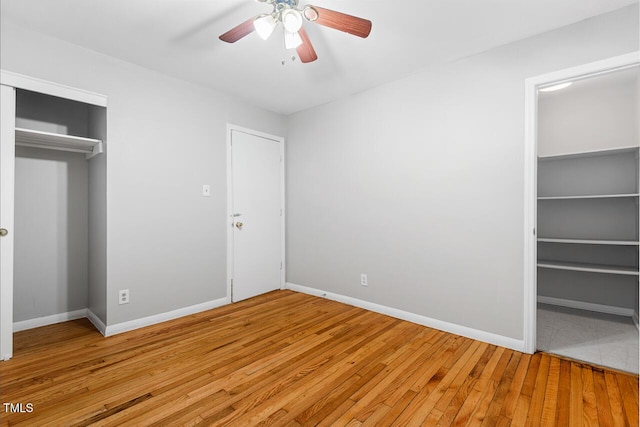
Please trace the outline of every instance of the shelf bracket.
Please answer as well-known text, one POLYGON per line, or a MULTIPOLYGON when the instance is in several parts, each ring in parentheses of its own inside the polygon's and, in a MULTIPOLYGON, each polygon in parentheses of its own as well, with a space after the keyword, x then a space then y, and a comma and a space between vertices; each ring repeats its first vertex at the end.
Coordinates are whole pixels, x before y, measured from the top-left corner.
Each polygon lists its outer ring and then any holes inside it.
POLYGON ((92 151, 91 153, 87 153, 86 155, 86 159, 88 160, 99 154, 103 154, 103 143, 104 142, 100 141, 93 146, 92 151))

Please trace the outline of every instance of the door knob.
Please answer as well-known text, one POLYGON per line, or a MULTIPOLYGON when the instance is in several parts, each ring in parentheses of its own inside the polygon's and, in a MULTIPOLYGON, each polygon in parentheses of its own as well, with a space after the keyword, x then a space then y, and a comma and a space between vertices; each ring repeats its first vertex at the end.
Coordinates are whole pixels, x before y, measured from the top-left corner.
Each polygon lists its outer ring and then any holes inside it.
POLYGON ((243 223, 241 222, 236 222, 235 226, 239 229, 241 230, 243 226, 243 223))
POLYGON ((0 237, 4 237, 8 235, 8 230, 4 228, 0 228, 0 237))

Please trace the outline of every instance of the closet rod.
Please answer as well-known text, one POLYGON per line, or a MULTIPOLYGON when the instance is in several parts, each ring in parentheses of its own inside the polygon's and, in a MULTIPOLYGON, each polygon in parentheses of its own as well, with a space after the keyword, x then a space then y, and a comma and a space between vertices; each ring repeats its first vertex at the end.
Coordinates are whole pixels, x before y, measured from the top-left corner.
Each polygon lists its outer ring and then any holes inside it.
POLYGON ((103 141, 96 139, 73 136, 21 128, 15 128, 15 140, 17 145, 34 148, 50 149, 55 150, 71 152, 86 153, 87 160, 103 152, 103 141))

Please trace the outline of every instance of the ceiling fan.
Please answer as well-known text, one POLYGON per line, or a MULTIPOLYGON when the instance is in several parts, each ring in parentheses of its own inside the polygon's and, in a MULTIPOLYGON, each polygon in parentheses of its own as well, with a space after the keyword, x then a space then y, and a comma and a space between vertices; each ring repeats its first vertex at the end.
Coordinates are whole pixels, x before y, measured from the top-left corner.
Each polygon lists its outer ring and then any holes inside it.
POLYGON ((254 31, 265 40, 271 35, 280 22, 284 29, 285 45, 287 49, 295 49, 301 61, 307 63, 315 61, 317 57, 315 50, 303 26, 303 18, 308 21, 361 37, 365 38, 369 35, 372 25, 371 21, 335 11, 314 6, 308 5, 301 8, 298 7, 299 0, 256 0, 273 6, 273 11, 269 14, 262 14, 251 18, 219 36, 220 40, 230 43, 236 42, 254 31))

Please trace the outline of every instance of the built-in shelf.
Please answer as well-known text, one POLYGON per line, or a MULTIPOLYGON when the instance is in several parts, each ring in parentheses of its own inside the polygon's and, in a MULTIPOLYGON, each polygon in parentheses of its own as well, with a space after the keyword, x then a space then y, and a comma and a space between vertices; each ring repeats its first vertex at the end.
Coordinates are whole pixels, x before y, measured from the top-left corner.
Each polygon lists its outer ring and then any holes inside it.
POLYGON ((620 198, 634 198, 640 197, 640 193, 630 193, 626 194, 619 194, 597 195, 563 196, 542 196, 538 197, 538 200, 566 200, 589 199, 597 199, 620 198))
POLYGON ((89 138, 59 134, 21 128, 15 128, 15 141, 17 145, 34 148, 39 148, 82 153, 86 154, 87 159, 103 152, 103 144, 101 140, 89 138))
POLYGON ((629 153, 636 151, 640 148, 637 146, 627 146, 629 147, 624 147, 609 149, 586 151, 582 152, 564 153, 549 155, 539 155, 538 159, 542 161, 548 160, 565 159, 571 158, 574 159, 589 157, 618 154, 629 153))
POLYGON ((639 272, 637 268, 631 267, 616 266, 596 264, 571 262, 546 260, 538 260, 537 266, 541 268, 588 272, 611 274, 625 275, 640 276, 639 272))
POLYGON ((539 242, 552 243, 577 244, 600 245, 634 246, 640 246, 640 241, 620 240, 606 240, 584 239, 573 239, 551 238, 538 238, 537 241, 539 242))

